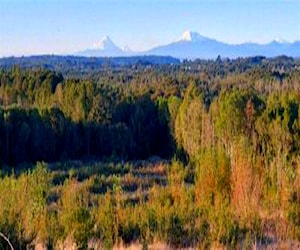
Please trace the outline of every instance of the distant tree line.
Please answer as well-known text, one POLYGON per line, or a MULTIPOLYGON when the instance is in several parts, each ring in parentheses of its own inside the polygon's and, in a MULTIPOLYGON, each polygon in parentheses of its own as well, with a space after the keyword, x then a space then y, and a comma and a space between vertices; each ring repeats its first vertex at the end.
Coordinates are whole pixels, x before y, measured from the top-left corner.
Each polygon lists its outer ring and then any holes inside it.
MULTIPOLYGON (((78 79, 64 79, 62 74, 44 69, 28 70, 15 66, 8 70, 0 70, 0 125, 1 129, 0 154, 0 161, 4 164, 16 164, 24 162, 33 162, 41 160, 52 161, 87 158, 100 158, 112 156, 127 159, 147 158, 152 155, 158 155, 162 157, 170 157, 182 147, 186 140, 190 145, 193 140, 199 141, 202 137, 197 139, 195 133, 202 130, 198 127, 185 139, 185 133, 176 138, 175 131, 190 129, 193 121, 199 122, 206 113, 215 106, 219 108, 228 107, 223 96, 235 94, 241 107, 254 109, 259 99, 261 114, 269 101, 277 93, 287 92, 296 98, 290 112, 293 119, 298 117, 298 108, 299 72, 295 70, 296 64, 288 58, 274 59, 269 61, 262 57, 230 61, 219 59, 215 62, 203 61, 183 62, 184 67, 192 67, 183 71, 165 72, 163 66, 160 73, 155 69, 137 73, 132 75, 129 83, 124 82, 120 73, 109 80, 109 73, 90 78, 78 79), (262 69, 255 67, 242 73, 231 72, 231 68, 260 64, 263 62, 266 66, 262 69), (186 121, 182 117, 183 108, 189 117, 186 121), (198 70, 193 69, 198 64, 204 69, 198 74, 198 70), (199 94, 198 102, 188 100, 199 94), (227 74, 211 73, 223 69, 227 74), (191 86, 194 86, 191 94, 187 95, 191 86), (206 75, 205 68, 210 70, 206 75), (175 141, 180 142, 176 147, 175 141)), ((216 114, 211 114, 212 119, 221 119, 223 115, 228 123, 228 117, 233 117, 233 124, 241 122, 246 116, 237 117, 236 110, 220 111, 220 116, 216 114)), ((293 120, 289 124, 289 131, 293 131, 293 120)), ((255 125, 246 121, 249 130, 255 125)), ((232 125, 227 125, 232 129, 239 130, 232 125)), ((223 140, 230 135, 225 134, 223 140)), ((189 152, 189 147, 184 150, 189 152)))

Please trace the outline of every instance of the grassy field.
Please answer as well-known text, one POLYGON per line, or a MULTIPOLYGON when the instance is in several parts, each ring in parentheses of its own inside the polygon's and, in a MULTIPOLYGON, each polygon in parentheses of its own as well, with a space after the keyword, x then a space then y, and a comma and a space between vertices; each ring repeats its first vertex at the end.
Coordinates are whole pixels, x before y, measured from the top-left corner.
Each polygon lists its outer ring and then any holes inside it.
MULTIPOLYGON (((234 187, 230 192, 231 205, 223 194, 225 186, 209 195, 211 183, 218 175, 205 178, 213 178, 209 181, 202 179, 203 183, 199 187, 199 177, 197 177, 197 169, 190 165, 184 166, 178 161, 167 161, 156 157, 143 161, 121 162, 73 161, 48 164, 38 163, 35 169, 13 173, 7 176, 2 171, 1 188, 0 224, 15 247, 22 249, 30 246, 39 249, 172 249, 196 249, 200 248, 223 249, 233 248, 246 249, 300 249, 299 241, 294 237, 297 233, 296 221, 286 216, 284 208, 277 209, 268 207, 261 199, 258 204, 247 203, 246 197, 235 204, 234 198, 235 192, 234 187), (250 211, 247 206, 258 209, 250 211)), ((4 249, 9 249, 7 244, 3 240, 0 245, 4 249)), ((248 177, 242 173, 245 184, 248 177)), ((238 187, 239 191, 246 185, 238 187)))
POLYGON ((141 198, 146 198, 150 189, 154 186, 165 186, 167 183, 167 172, 170 164, 168 161, 164 161, 158 158, 146 161, 124 162, 119 163, 107 162, 91 162, 85 163, 81 161, 73 161, 62 164, 63 163, 57 163, 49 165, 49 168, 52 185, 50 199, 54 207, 59 196, 64 183, 68 178, 76 181, 77 185, 88 185, 90 194, 92 200, 96 200, 98 195, 102 195, 112 190, 117 187, 121 188, 122 192, 122 201, 127 202, 135 203, 141 198))

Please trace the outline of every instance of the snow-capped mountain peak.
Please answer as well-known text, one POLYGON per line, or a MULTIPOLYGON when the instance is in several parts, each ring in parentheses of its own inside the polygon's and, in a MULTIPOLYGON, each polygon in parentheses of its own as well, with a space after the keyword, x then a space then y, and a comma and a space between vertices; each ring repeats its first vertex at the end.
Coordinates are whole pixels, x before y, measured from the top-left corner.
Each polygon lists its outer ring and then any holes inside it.
POLYGON ((98 42, 94 43, 92 47, 83 51, 78 52, 78 55, 87 56, 122 56, 124 53, 110 38, 109 36, 105 36, 98 42))
POLYGON ((187 30, 183 34, 179 39, 169 44, 158 46, 147 51, 137 52, 133 51, 126 46, 121 49, 107 36, 106 36, 98 42, 93 45, 93 47, 79 52, 76 54, 81 56, 98 57, 117 57, 139 55, 147 55, 170 56, 176 57, 181 59, 186 58, 192 59, 195 58, 210 59, 215 58, 219 55, 230 58, 245 57, 260 55, 271 57, 279 55, 284 55, 296 57, 300 57, 299 52, 300 41, 291 42, 287 42, 281 39, 277 39, 265 44, 258 44, 254 42, 237 44, 231 44, 223 42, 210 38, 202 36, 198 33, 187 30))
POLYGON ((288 44, 289 42, 281 38, 277 37, 278 38, 275 38, 273 42, 279 43, 282 44, 288 44))
POLYGON ((186 30, 183 34, 179 40, 180 41, 192 42, 201 41, 207 40, 207 38, 200 35, 199 33, 190 31, 191 30, 186 30))
POLYGON ((97 49, 104 50, 108 48, 115 47, 116 47, 116 46, 110 38, 109 36, 106 36, 104 37, 99 41, 93 44, 93 49, 97 49))

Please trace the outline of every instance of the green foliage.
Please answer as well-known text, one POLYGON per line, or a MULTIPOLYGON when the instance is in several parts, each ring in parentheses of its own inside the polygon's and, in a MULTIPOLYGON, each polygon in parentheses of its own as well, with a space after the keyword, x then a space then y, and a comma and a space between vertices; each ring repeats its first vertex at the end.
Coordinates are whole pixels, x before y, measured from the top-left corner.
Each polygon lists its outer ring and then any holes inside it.
POLYGON ((65 182, 62 188, 62 194, 59 201, 58 208, 58 220, 62 234, 62 240, 65 240, 68 236, 75 241, 78 249, 86 249, 88 241, 92 234, 92 228, 94 223, 91 216, 90 211, 88 208, 89 196, 86 186, 78 186, 76 182, 71 179, 65 182))
MULTIPOLYGON (((105 59, 80 59, 68 58, 60 67, 65 75, 44 69, 24 69, 17 66, 10 69, 0 69, 0 229, 12 242, 15 248, 24 249, 41 243, 50 248, 69 247, 68 243, 75 244, 78 249, 87 249, 89 243, 95 243, 106 249, 138 242, 145 248, 156 242, 166 243, 172 247, 210 248, 221 247, 234 248, 259 246, 265 247, 269 242, 281 240, 287 242, 300 239, 299 209, 300 205, 300 106, 298 61, 284 57, 270 59, 256 57, 232 60, 185 61, 177 65, 163 65, 157 66, 144 62, 120 66, 113 65, 105 59), (65 63, 82 68, 80 72, 64 68, 65 63), (83 65, 84 60, 96 60, 90 65, 83 65), (49 166, 38 161, 52 162, 49 166), (94 63, 100 67, 93 68, 94 63)), ((1 240, 0 248, 6 248, 1 240)), ((123 59, 112 59, 120 63, 123 59)))
POLYGON ((118 234, 118 226, 117 222, 116 205, 114 197, 113 198, 109 192, 103 197, 100 197, 99 202, 99 208, 98 212, 96 216, 96 224, 98 233, 100 238, 104 244, 105 248, 107 249, 111 249, 113 245, 117 240, 119 235, 118 234))
POLYGON ((47 166, 43 163, 37 163, 36 168, 23 174, 16 178, 13 174, 11 177, 7 176, 0 180, 0 231, 4 233, 13 243, 16 246, 22 247, 26 244, 32 243, 35 240, 45 241, 49 237, 47 225, 47 205, 46 201, 49 193, 49 176, 47 166))
POLYGON ((194 157, 199 150, 201 146, 202 140, 202 136, 201 138, 203 128, 202 127, 202 122, 204 110, 204 106, 200 97, 197 89, 195 85, 191 84, 188 88, 186 92, 182 103, 178 111, 178 114, 176 118, 175 129, 175 133, 176 139, 178 146, 183 148, 187 152, 189 156, 194 157))

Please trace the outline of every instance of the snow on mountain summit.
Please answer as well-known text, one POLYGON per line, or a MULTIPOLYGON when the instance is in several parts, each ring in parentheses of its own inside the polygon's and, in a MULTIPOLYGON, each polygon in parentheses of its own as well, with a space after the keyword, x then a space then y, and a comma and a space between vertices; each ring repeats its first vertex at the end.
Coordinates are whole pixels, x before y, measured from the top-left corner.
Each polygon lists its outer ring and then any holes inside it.
POLYGON ((147 51, 137 52, 133 51, 127 46, 120 48, 111 40, 109 36, 106 36, 98 42, 92 45, 93 47, 77 53, 76 55, 94 57, 116 57, 140 55, 172 56, 180 59, 187 58, 191 59, 195 58, 210 59, 215 58, 219 55, 230 58, 245 57, 260 55, 271 57, 279 55, 283 55, 299 57, 299 51, 300 42, 298 41, 291 43, 278 38, 266 44, 247 43, 235 44, 230 44, 200 35, 199 33, 186 30, 179 39, 168 44, 155 47, 147 51))
POLYGON ((199 33, 190 31, 191 30, 186 30, 183 34, 179 40, 179 41, 183 41, 192 42, 208 40, 208 38, 201 36, 199 33))
POLYGON ((121 48, 120 48, 111 40, 109 36, 104 36, 100 41, 93 44, 92 48, 82 51, 78 52, 78 55, 85 56, 122 56, 124 53, 121 48))
POLYGON ((276 38, 275 38, 273 42, 276 42, 282 44, 286 44, 290 43, 286 40, 279 37, 278 37, 276 38))
POLYGON ((117 47, 110 38, 109 36, 106 36, 104 37, 99 41, 93 44, 93 49, 98 49, 103 50, 114 47, 117 47))

